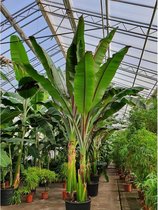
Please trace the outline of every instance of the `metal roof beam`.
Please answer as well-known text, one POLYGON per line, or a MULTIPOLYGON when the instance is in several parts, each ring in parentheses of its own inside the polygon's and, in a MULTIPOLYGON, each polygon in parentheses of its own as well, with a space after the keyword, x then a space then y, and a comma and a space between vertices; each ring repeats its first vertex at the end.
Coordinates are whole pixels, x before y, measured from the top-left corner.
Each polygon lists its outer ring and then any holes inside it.
POLYGON ((31 43, 29 39, 25 34, 21 28, 16 22, 16 21, 5 7, 2 3, 0 3, 1 9, 2 14, 7 18, 10 23, 17 32, 19 35, 26 43, 29 47, 34 53, 35 54, 34 48, 33 48, 31 43))
MULTIPOLYGON (((107 35, 110 33, 109 28, 110 27, 109 20, 109 0, 105 0, 105 5, 106 5, 105 9, 106 13, 106 23, 107 35)), ((108 52, 108 57, 112 56, 111 55, 111 53, 110 48, 111 48, 109 43, 108 52)))
POLYGON ((67 15, 69 19, 70 24, 73 32, 75 32, 77 27, 76 28, 76 24, 74 16, 72 11, 72 7, 70 1, 68 0, 63 0, 64 6, 65 6, 67 15))
POLYGON ((137 68, 134 80, 132 86, 133 87, 135 83, 139 69, 140 66, 143 58, 144 53, 148 39, 150 33, 150 29, 152 25, 156 11, 157 7, 157 0, 152 14, 152 15, 149 26, 146 36, 143 47, 139 62, 137 68))
POLYGON ((59 37, 57 36, 55 28, 51 20, 50 19, 48 12, 46 12, 45 8, 42 2, 42 0, 36 0, 37 3, 40 9, 42 14, 46 21, 48 25, 48 26, 50 29, 53 35, 55 35, 54 37, 64 57, 66 58, 66 53, 61 43, 61 41, 59 37))

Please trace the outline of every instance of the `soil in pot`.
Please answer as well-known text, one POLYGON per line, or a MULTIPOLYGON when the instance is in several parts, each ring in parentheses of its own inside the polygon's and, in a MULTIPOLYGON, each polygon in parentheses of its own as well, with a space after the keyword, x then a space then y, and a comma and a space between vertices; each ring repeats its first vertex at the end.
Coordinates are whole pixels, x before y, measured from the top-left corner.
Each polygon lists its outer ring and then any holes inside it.
POLYGON ((44 200, 48 199, 48 193, 49 192, 45 191, 41 193, 41 199, 46 199, 44 200))
POLYGON ((11 205, 13 194, 14 196, 14 190, 11 186, 11 188, 2 189, 0 190, 1 196, 1 206, 6 206, 11 205))
POLYGON ((66 199, 65 204, 66 210, 90 210, 91 202, 91 200, 90 200, 83 202, 77 202, 67 201, 66 199))
POLYGON ((125 182, 124 187, 125 192, 131 192, 132 190, 132 184, 128 183, 126 183, 125 182))
POLYGON ((97 196, 98 192, 98 189, 99 183, 92 182, 92 183, 87 184, 87 187, 88 195, 92 197, 95 196, 97 196))
POLYGON ((26 196, 26 201, 27 203, 31 203, 33 200, 33 195, 31 193, 26 196))

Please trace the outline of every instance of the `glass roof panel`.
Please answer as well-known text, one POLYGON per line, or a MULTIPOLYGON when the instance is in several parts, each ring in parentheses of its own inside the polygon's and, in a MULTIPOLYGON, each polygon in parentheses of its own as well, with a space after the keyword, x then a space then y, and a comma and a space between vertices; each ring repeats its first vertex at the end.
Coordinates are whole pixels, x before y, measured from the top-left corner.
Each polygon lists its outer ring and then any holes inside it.
MULTIPOLYGON (((34 0, 29 0, 25 1, 17 0, 16 3, 10 0, 5 0, 2 4, 4 5, 18 26, 22 29, 26 36, 34 35, 43 48, 50 54, 56 66, 60 66, 65 71, 65 59, 60 47, 63 46, 64 51, 66 52, 70 44, 73 37, 72 22, 76 25, 80 15, 83 14, 85 21, 85 33, 86 49, 94 52, 96 46, 101 38, 107 34, 107 31, 111 31, 114 28, 118 27, 116 34, 111 44, 110 48, 112 54, 124 47, 126 45, 131 46, 127 55, 126 55, 113 80, 117 86, 129 87, 138 85, 142 85, 144 89, 141 94, 146 97, 150 95, 156 86, 157 56, 157 50, 156 45, 157 39, 157 23, 156 14, 154 17, 150 27, 151 18, 155 7, 156 0, 108 0, 109 8, 106 8, 105 1, 95 0, 91 1, 87 0, 69 0, 72 10, 66 9, 63 0, 41 0, 43 7, 42 11, 34 0), (56 32, 59 42, 56 39, 56 34, 53 38, 50 26, 42 14, 44 11, 50 21, 52 26, 56 32), (102 9, 103 15, 101 12, 101 1, 102 3, 102 9), (68 16, 70 14, 71 14, 72 21, 68 16), (105 14, 107 10, 109 14, 105 14), (107 30, 107 23, 109 24, 107 30)), ((9 50, 10 46, 10 34, 18 34, 16 31, 8 21, 5 16, 1 15, 1 54, 10 59, 10 54, 9 50)), ((24 44, 31 62, 39 72, 44 73, 43 68, 35 56, 25 42, 24 44)), ((11 81, 15 84, 14 74, 12 69, 3 68, 3 70, 8 76, 11 81)), ((9 85, 2 81, 2 88, 7 90, 11 88, 9 85)))

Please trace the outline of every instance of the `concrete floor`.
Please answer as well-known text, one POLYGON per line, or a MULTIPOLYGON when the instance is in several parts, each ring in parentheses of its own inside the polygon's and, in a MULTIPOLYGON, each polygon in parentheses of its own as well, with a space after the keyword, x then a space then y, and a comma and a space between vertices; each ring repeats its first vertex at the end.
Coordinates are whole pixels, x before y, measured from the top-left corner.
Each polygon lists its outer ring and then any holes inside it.
MULTIPOLYGON (((132 208, 130 203, 130 206, 127 198, 131 194, 127 194, 123 192, 122 187, 122 183, 120 182, 118 186, 118 176, 116 175, 116 171, 113 167, 112 165, 108 170, 109 182, 106 182, 103 176, 100 179, 98 196, 92 198, 91 206, 91 210, 138 210, 140 208, 134 208, 135 204, 132 203, 133 207, 132 208), (118 188, 119 185, 121 197, 121 201, 124 205, 122 209, 121 209, 120 204, 118 188)), ((62 184, 58 183, 54 183, 56 184, 52 184, 49 190, 49 198, 48 200, 44 200, 40 199, 40 195, 43 189, 44 188, 38 188, 33 202, 28 204, 24 200, 20 205, 4 206, 0 209, 3 210, 20 210, 18 209, 27 210, 65 210, 65 203, 62 199, 62 184)), ((138 203, 136 206, 139 207, 138 203)))

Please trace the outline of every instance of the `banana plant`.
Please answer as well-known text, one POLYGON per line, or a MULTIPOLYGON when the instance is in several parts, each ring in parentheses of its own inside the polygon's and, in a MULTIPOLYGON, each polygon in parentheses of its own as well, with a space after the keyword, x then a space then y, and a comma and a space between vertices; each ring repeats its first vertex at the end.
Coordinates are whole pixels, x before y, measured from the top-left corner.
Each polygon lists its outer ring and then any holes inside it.
MULTIPOLYGON (((24 143, 26 139, 26 135, 28 131, 27 117, 32 111, 33 110, 35 94, 37 94, 37 91, 39 88, 36 81, 35 81, 30 77, 25 74, 18 74, 16 67, 14 70, 15 70, 16 78, 18 82, 18 87, 17 89, 13 86, 17 93, 10 92, 6 92, 2 94, 2 98, 1 99, 2 103, 4 106, 1 111, 1 128, 4 128, 9 125, 15 128, 16 130, 18 126, 18 137, 17 135, 15 139, 15 135, 12 139, 9 139, 10 143, 15 143, 17 139, 18 145, 18 152, 15 169, 14 177, 13 181, 13 185, 15 189, 19 186, 20 178, 20 169, 23 152, 24 143), (17 122, 13 123, 14 118, 17 122), (25 75, 27 77, 22 77, 25 75), (18 125, 17 127, 16 125, 17 123, 18 125), (25 90, 27 89, 28 91, 25 90)), ((9 81, 7 77, 3 74, 2 80, 3 79, 9 81)), ((11 53, 12 57, 16 57, 13 52, 12 54, 11 53)), ((8 129, 12 129, 11 127, 8 129)), ((24 49, 23 47, 22 50, 24 49)), ((9 140, 4 140, 7 141, 9 140)))
MULTIPOLYGON (((11 36, 11 52, 18 56, 12 57, 13 67, 23 74, 27 74, 35 80, 41 86, 45 89, 52 98, 53 105, 60 113, 66 128, 69 137, 68 156, 68 181, 67 190, 71 195, 75 191, 77 191, 77 196, 79 201, 83 201, 87 198, 80 198, 79 194, 86 191, 86 154, 91 136, 93 129, 93 125, 97 120, 98 116, 104 118, 101 113, 97 114, 96 112, 97 108, 103 99, 107 89, 111 82, 120 64, 128 50, 129 46, 125 47, 116 53, 110 58, 107 59, 105 63, 102 63, 105 57, 108 47, 117 29, 112 30, 107 37, 101 39, 94 54, 89 51, 85 51, 84 30, 84 20, 82 16, 80 16, 77 29, 71 44, 67 52, 66 65, 66 88, 64 85, 63 78, 59 72, 54 66, 50 58, 43 48, 37 43, 34 37, 30 37, 30 40, 39 60, 40 60, 46 72, 46 77, 38 73, 38 72, 29 62, 26 58, 26 51, 19 55, 20 49, 23 48, 19 38, 15 35, 11 36), (79 144, 80 154, 80 168, 78 173, 80 182, 83 182, 77 184, 76 177, 75 163, 76 161, 76 145, 79 144)), ((118 100, 115 106, 123 101, 119 101, 118 100)), ((112 102, 112 97, 108 99, 112 102)), ((104 111, 104 106, 101 110, 104 111)))

